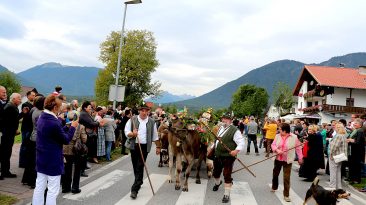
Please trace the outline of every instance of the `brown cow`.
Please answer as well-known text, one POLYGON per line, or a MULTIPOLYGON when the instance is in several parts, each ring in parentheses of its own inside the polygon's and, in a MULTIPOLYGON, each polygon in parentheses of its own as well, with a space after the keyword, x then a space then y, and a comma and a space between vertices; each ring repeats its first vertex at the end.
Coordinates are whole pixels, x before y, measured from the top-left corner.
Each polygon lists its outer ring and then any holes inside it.
MULTIPOLYGON (((178 190, 181 188, 180 179, 180 175, 182 171, 182 159, 185 159, 188 165, 185 174, 185 181, 182 190, 184 191, 188 191, 188 180, 192 168, 197 158, 196 169, 197 167, 196 179, 196 183, 200 184, 201 182, 199 173, 201 164, 206 158, 207 150, 207 146, 201 143, 201 138, 199 134, 196 130, 189 130, 185 128, 182 121, 178 117, 178 119, 172 119, 172 123, 169 127, 165 124, 161 125, 164 127, 159 127, 159 133, 162 135, 167 135, 169 143, 169 171, 168 182, 171 183, 173 182, 173 163, 174 156, 176 159, 176 180, 175 189, 178 190)), ((208 176, 211 177, 212 175, 212 163, 208 168, 208 176)))

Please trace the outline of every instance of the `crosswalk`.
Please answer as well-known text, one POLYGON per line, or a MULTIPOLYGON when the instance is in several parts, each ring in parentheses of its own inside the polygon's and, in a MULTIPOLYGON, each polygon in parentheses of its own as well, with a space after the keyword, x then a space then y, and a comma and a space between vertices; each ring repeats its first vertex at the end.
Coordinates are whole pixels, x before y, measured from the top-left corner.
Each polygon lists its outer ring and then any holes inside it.
MULTIPOLYGON (((217 194, 210 191, 213 185, 206 179, 201 179, 201 184, 195 184, 195 180, 193 178, 189 180, 189 192, 175 191, 174 188, 174 184, 168 184, 166 175, 160 174, 151 174, 150 178, 153 183, 155 194, 155 196, 153 195, 147 178, 145 180, 138 194, 137 200, 131 200, 129 191, 125 191, 119 198, 110 200, 114 202, 109 202, 106 204, 125 205, 131 205, 156 204, 156 201, 152 201, 157 197, 164 198, 171 201, 163 201, 161 204, 192 205, 200 205, 209 204, 207 195, 217 194), (173 195, 177 195, 174 197, 168 197, 173 195), (167 190, 172 191, 169 194, 167 190)), ((111 187, 119 185, 126 181, 126 178, 132 179, 134 174, 130 171, 114 170, 99 178, 81 187, 82 191, 80 194, 66 194, 61 197, 67 202, 63 204, 100 204, 100 201, 94 200, 89 200, 92 198, 101 198, 104 192, 111 187)), ((261 194, 254 194, 250 185, 248 182, 239 181, 235 181, 232 187, 229 204, 236 205, 257 205, 260 200, 261 194)), ((291 202, 285 202, 283 198, 283 186, 279 185, 278 191, 269 194, 271 198, 271 194, 274 199, 270 199, 272 204, 293 205, 303 204, 303 197, 304 193, 299 194, 292 189, 290 189, 290 194, 291 202)), ((341 199, 338 205, 354 205, 351 201, 341 199)), ((358 201, 356 204, 365 204, 365 200, 361 197, 357 196, 352 199, 358 201)), ((310 200, 307 204, 315 204, 314 200, 310 200)), ((268 184, 268 190, 270 190, 271 184, 268 184)), ((224 193, 219 192, 220 196, 224 193)))

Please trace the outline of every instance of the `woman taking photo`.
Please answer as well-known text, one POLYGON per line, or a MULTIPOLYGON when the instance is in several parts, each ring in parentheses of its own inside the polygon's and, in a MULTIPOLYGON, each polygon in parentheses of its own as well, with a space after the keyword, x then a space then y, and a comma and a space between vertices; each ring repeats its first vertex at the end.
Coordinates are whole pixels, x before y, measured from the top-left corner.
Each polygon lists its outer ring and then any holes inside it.
POLYGON ((342 188, 341 181, 341 168, 342 162, 341 162, 336 163, 334 160, 334 156, 344 153, 346 157, 347 155, 347 144, 346 140, 348 135, 344 126, 342 123, 337 123, 335 128, 336 132, 336 134, 332 139, 329 144, 330 149, 329 150, 329 157, 330 183, 330 188, 335 189, 340 189, 342 188))
POLYGON ((74 134, 75 129, 78 125, 78 121, 73 121, 69 130, 66 134, 60 121, 57 117, 61 107, 62 101, 53 95, 49 95, 45 100, 44 111, 40 116, 37 123, 36 155, 36 169, 37 173, 36 186, 34 192, 32 204, 37 205, 44 204, 44 193, 46 188, 48 188, 46 204, 56 204, 56 199, 59 192, 61 175, 64 169, 63 156, 63 144, 69 144, 74 134))

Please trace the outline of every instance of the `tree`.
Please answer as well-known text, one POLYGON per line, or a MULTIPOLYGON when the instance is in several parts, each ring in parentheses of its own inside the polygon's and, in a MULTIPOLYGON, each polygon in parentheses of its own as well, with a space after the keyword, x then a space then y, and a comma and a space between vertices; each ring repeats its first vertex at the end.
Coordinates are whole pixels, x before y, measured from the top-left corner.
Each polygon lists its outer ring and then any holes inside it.
POLYGON ((233 94, 233 100, 230 106, 230 108, 234 113, 235 116, 239 116, 241 117, 245 115, 249 115, 260 116, 263 112, 266 107, 267 106, 269 97, 266 90, 263 88, 252 85, 244 84, 246 85, 241 85, 237 91, 233 94))
POLYGON ((280 115, 286 114, 290 112, 292 107, 294 103, 292 92, 292 91, 288 84, 287 84, 283 82, 279 82, 274 86, 273 95, 272 93, 274 105, 279 111, 280 115))
POLYGON ((13 93, 20 93, 21 89, 21 85, 19 81, 16 77, 15 74, 9 71, 2 71, 4 72, 0 72, 0 85, 5 87, 7 91, 8 96, 9 96, 13 93))
MULTIPOLYGON (((161 84, 162 83, 156 82, 151 83, 151 74, 159 64, 156 58, 156 50, 157 46, 152 33, 144 30, 134 30, 126 33, 123 40, 123 45, 122 49, 120 74, 118 84, 126 86, 125 93, 125 104, 132 107, 138 104, 144 98, 148 96, 161 94, 159 89, 161 84)), ((100 48, 101 49, 99 59, 106 65, 104 70, 99 71, 96 81, 95 91, 97 103, 102 104, 108 104, 108 100, 109 86, 115 83, 115 78, 117 71, 118 54, 121 34, 118 32, 112 31, 105 41, 101 43, 100 48)))

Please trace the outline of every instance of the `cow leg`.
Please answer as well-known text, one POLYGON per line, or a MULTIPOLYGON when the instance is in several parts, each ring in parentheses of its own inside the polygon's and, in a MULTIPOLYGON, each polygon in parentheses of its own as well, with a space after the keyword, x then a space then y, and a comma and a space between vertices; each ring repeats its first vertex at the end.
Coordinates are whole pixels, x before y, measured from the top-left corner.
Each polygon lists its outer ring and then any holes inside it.
POLYGON ((174 156, 173 149, 170 148, 169 151, 169 172, 168 179, 168 183, 173 183, 172 178, 173 180, 173 176, 174 160, 174 156))
POLYGON ((163 155, 164 154, 160 153, 160 159, 158 165, 158 167, 163 167, 163 164, 162 159, 163 155))
POLYGON ((188 165, 185 173, 185 180, 182 191, 188 192, 188 181, 190 174, 192 168, 194 163, 193 164, 194 159, 193 155, 189 154, 185 157, 187 157, 187 161, 188 165))
POLYGON ((207 173, 209 180, 212 176, 213 172, 213 160, 207 159, 206 160, 207 173))
POLYGON ((180 153, 179 152, 176 156, 176 181, 175 190, 180 190, 181 187, 180 182, 180 175, 182 171, 182 162, 180 153))
POLYGON ((201 184, 200 176, 200 172, 201 164, 203 160, 200 158, 199 158, 196 163, 196 184, 201 184))

